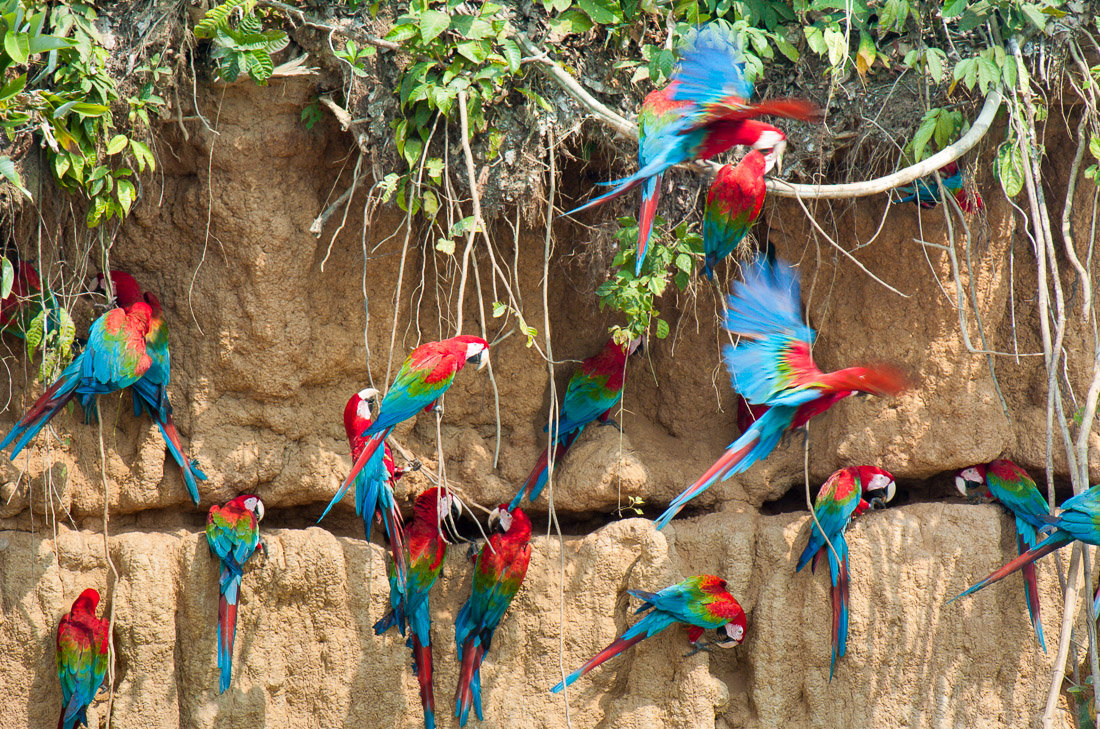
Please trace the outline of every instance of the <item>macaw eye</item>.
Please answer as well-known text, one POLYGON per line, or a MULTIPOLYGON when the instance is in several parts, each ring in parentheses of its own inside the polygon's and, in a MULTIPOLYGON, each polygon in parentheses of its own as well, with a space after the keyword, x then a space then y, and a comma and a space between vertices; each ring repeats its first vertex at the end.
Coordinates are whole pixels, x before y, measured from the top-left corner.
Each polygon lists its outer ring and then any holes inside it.
POLYGON ((499 515, 501 529, 505 532, 509 531, 512 524, 513 518, 510 512, 502 510, 499 515))
POLYGON ((725 634, 731 639, 738 642, 738 643, 742 641, 744 636, 744 629, 741 625, 733 623, 727 623, 725 627, 725 634))

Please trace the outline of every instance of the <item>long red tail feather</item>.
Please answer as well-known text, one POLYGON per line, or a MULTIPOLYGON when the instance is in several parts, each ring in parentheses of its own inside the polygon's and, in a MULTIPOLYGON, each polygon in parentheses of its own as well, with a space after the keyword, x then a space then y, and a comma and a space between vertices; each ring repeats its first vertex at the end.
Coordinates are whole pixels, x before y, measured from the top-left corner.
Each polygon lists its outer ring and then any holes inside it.
POLYGON ((426 646, 421 644, 414 631, 411 636, 412 650, 416 667, 421 699, 424 710, 426 724, 434 725, 434 701, 433 678, 432 649, 430 643, 426 646))

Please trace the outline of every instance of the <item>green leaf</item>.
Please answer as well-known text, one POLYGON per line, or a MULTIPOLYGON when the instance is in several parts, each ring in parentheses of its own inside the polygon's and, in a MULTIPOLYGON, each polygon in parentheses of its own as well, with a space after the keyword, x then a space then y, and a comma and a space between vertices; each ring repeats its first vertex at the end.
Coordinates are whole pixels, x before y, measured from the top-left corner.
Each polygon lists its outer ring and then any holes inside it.
POLYGON ((664 320, 659 318, 656 321, 656 335, 658 339, 663 339, 667 338, 670 332, 670 328, 668 323, 664 320))
POLYGON ((5 33, 3 45, 5 50, 15 64, 24 64, 28 61, 30 50, 30 39, 28 35, 24 33, 9 32, 5 33))
POLYGON ((504 315, 508 310, 506 305, 501 302, 497 301, 492 304, 492 314, 494 318, 498 318, 504 315))
POLYGON ((71 110, 87 117, 96 117, 104 115, 110 111, 109 107, 105 105, 81 102, 71 105, 71 110))
POLYGON ((778 50, 787 58, 792 62, 797 62, 799 59, 799 54, 796 48, 785 39, 782 35, 778 33, 774 35, 773 39, 778 50))
POLYGON ((912 147, 914 160, 918 162, 924 158, 925 147, 931 138, 936 128, 937 120, 940 109, 933 109, 925 115, 911 143, 912 147))
POLYGON ((475 216, 468 216, 456 222, 451 228, 449 232, 449 236, 453 237, 465 234, 473 227, 475 220, 475 216))
POLYGON ((423 43, 429 43, 448 29, 451 19, 447 13, 435 10, 427 10, 420 15, 419 22, 419 32, 423 43))
POLYGON ((0 258, 0 300, 5 299, 10 295, 14 284, 14 265, 6 258, 0 258))
POLYGON ((585 33, 593 27, 592 21, 583 13, 575 9, 571 9, 562 13, 558 16, 550 19, 550 28, 556 32, 564 35, 585 33))
POLYGON ((947 55, 942 50, 935 48, 928 48, 925 52, 924 57, 928 74, 931 79, 937 83, 942 80, 944 71, 943 62, 947 55))
POLYGON ((471 15, 456 14, 450 21, 451 28, 461 36, 468 40, 480 40, 491 37, 494 33, 490 23, 475 16, 471 15))
POLYGON ((676 255, 675 264, 678 269, 686 273, 690 273, 693 267, 693 262, 690 256, 684 253, 676 255))
POLYGON ((33 200, 31 193, 24 187, 19 173, 10 157, 3 155, 0 159, 0 175, 7 180, 28 198, 33 200))
POLYGON ((423 149, 423 142, 417 138, 411 138, 406 140, 403 152, 405 158, 410 167, 415 166, 423 149))
POLYGON ((128 215, 132 205, 136 198, 136 191, 134 185, 130 182, 126 180, 118 180, 117 185, 117 195, 119 204, 122 209, 124 215, 128 215))
POLYGON ((137 140, 130 139, 130 146, 131 150, 138 164, 139 171, 144 172, 146 165, 148 165, 151 171, 155 169, 155 159, 151 151, 147 145, 137 140))
MULTIPOLYGON (((434 249, 448 255, 454 255, 456 245, 454 239, 448 238, 438 238, 434 249)), ((495 312, 495 306, 494 309, 494 316, 498 316, 495 312)))
POLYGON ((26 82, 26 74, 21 74, 8 81, 0 90, 0 102, 5 101, 19 93, 25 88, 26 82))
POLYGON ((966 7, 969 0, 947 0, 941 12, 942 17, 946 19, 953 18, 961 14, 966 7))
POLYGON ((129 141, 125 135, 119 134, 112 138, 107 147, 106 152, 108 156, 112 156, 124 150, 126 147, 129 141))
POLYGON ((394 26, 384 37, 384 40, 402 44, 416 36, 420 31, 415 25, 409 24, 402 24, 394 26))
POLYGON ((513 74, 519 71, 522 58, 522 54, 516 42, 509 37, 502 42, 503 53, 508 62, 509 68, 513 74))
POLYGON ((44 331, 46 310, 42 308, 27 326, 24 332, 28 359, 33 359, 38 348, 42 342, 44 331))
POLYGON ((1100 137, 1091 134, 1089 144, 1089 150, 1093 157, 1100 161, 1100 137))
POLYGON ((1037 5, 1029 3, 1024 3, 1020 8, 1029 21, 1040 31, 1044 30, 1046 25, 1047 17, 1037 5))
POLYGON ((465 41, 457 44, 455 48, 459 54, 476 64, 482 63, 487 57, 488 53, 482 42, 476 41, 465 41))
POLYGON ((617 0, 578 0, 577 4, 595 23, 607 25, 617 23, 622 20, 621 9, 617 0))
POLYGON ((1014 197, 1022 191, 1024 185, 1023 156, 1016 144, 1010 143, 1005 143, 998 149, 995 171, 1006 195, 1010 198, 1014 197))
POLYGON ((836 67, 840 66, 847 56, 848 48, 843 32, 829 28, 824 33, 824 43, 828 53, 828 57, 830 65, 836 67))

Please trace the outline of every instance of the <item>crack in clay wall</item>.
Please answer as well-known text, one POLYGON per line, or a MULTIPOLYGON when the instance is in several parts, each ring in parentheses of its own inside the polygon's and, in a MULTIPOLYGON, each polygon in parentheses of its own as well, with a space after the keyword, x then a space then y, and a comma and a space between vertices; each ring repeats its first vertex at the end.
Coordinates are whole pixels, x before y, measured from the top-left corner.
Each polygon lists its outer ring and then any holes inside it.
MULTIPOLYGON (((370 364, 364 354, 360 196, 322 272, 330 230, 318 241, 307 231, 330 189, 351 183, 338 174, 352 141, 327 120, 306 131, 298 116, 315 91, 304 81, 278 81, 268 89, 239 84, 200 95, 204 109, 220 108, 218 145, 200 129, 185 143, 174 124, 162 128, 161 178, 139 204, 111 250, 111 260, 160 295, 170 322, 176 423, 207 474, 201 509, 194 509, 152 423, 132 416, 128 398, 102 398, 113 559, 120 571, 117 584, 107 578, 100 533, 103 504, 97 432, 63 414, 54 429, 67 443, 39 438, 15 464, 0 458, 0 665, 6 701, 0 728, 54 726, 59 698, 52 651, 54 626, 82 587, 114 593, 119 667, 113 725, 173 727, 417 727, 421 710, 406 648, 370 630, 388 602, 382 545, 365 543, 349 500, 314 525, 350 464, 340 416, 348 394, 385 377, 401 238, 385 240, 403 219, 385 210, 367 227, 370 364), (260 494, 271 509, 262 531, 272 554, 249 564, 244 578, 233 689, 217 696, 214 657, 217 569, 200 534, 206 508, 247 490, 260 494), (214 239, 203 237, 208 212, 214 239)), ((734 397, 719 366, 713 291, 699 286, 694 299, 670 294, 659 303, 674 324, 673 335, 630 364, 619 431, 588 428, 556 471, 554 495, 569 534, 547 537, 545 499, 531 507, 536 533, 531 570, 483 669, 487 726, 565 727, 563 699, 546 692, 565 669, 576 667, 632 622, 626 588, 657 589, 695 573, 721 574, 749 614, 744 646, 687 658, 684 632, 674 628, 583 677, 568 693, 573 727, 991 727, 1031 725, 1039 714, 1053 655, 1037 649, 1015 578, 951 607, 944 601, 1015 553, 1011 523, 997 507, 926 496, 855 520, 848 532, 852 566, 850 647, 830 684, 827 578, 792 569, 808 533, 809 514, 781 506, 802 495, 803 455, 798 438, 746 474, 712 487, 663 533, 644 520, 607 517, 634 495, 654 514, 720 454, 736 433, 734 397)), ((919 223, 925 240, 944 242, 942 218, 898 206, 877 242, 856 251, 862 262, 913 298, 894 297, 815 240, 798 209, 777 201, 767 207, 768 237, 802 272, 807 313, 820 334, 814 355, 825 369, 874 360, 898 361, 920 375, 920 386, 894 400, 848 400, 813 422, 809 463, 814 485, 845 464, 874 462, 910 485, 933 484, 955 468, 1007 455, 1039 475, 1044 459, 1045 377, 1037 357, 997 363, 1010 414, 1003 414, 984 359, 964 352, 946 260, 908 240, 919 223)), ((488 507, 510 499, 542 447, 549 398, 545 363, 515 335, 491 350, 502 403, 500 463, 495 469, 494 394, 484 373, 463 372, 448 395, 442 435, 448 477, 464 497, 488 507)), ((1026 290, 1034 276, 1030 255, 1006 204, 986 194, 989 210, 975 254, 980 313, 995 348, 1012 347, 1011 312, 1022 351, 1037 349, 1037 320, 1023 294, 1009 313, 1009 285, 1026 290), (1014 245, 1016 280, 1004 275, 1014 245)), ((613 317, 597 310, 586 230, 567 221, 558 224, 548 292, 556 357, 581 360, 601 348, 613 317)), ((424 261, 420 235, 414 236, 398 320, 394 368, 415 344, 452 334, 440 313, 454 311, 450 260, 424 261)), ((433 595, 438 719, 447 728, 456 673, 451 625, 469 589, 470 567, 456 548, 433 595)), ((517 271, 528 321, 541 322, 542 227, 538 221, 520 230, 517 271)), ((871 239, 887 201, 868 198, 838 210, 836 224, 846 245, 871 239)), ((437 469, 434 421, 423 416, 395 431, 429 472, 437 469)), ((1038 567, 1047 636, 1057 632, 1059 554, 1038 567)), ((1075 324, 1067 335, 1069 377, 1079 382, 1087 366, 1088 333, 1075 324)), ((17 366, 12 380, 20 400, 0 416, 1 432, 39 390, 17 366)), ((1049 135, 1051 185, 1063 185, 1067 148, 1049 135)), ((422 473, 398 483, 402 505, 429 483, 422 473)), ((465 302, 468 331, 480 327, 473 289, 465 302)), ((1091 479, 1100 481, 1100 436, 1089 451, 1091 479)), ((491 231, 496 245, 509 247, 513 232, 502 224, 491 231)), ((91 709, 92 726, 102 725, 105 701, 91 709)), ((559 393, 574 366, 556 367, 559 393)), ((602 225, 614 212, 604 210, 584 222, 602 225)), ((493 297, 487 266, 482 268, 484 294, 493 297)), ((1081 191, 1078 216, 1092 203, 1081 191)))

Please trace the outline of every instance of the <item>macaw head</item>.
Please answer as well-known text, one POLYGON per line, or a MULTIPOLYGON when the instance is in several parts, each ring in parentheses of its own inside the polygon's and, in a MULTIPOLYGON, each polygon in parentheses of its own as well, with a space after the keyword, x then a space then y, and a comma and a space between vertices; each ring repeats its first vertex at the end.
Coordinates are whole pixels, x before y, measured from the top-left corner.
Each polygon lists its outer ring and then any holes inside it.
POLYGON ((531 531, 531 522, 523 511, 519 507, 510 510, 507 504, 502 504, 490 512, 487 522, 490 534, 494 533, 516 537, 524 540, 529 539, 531 531))
POLYGON ((955 475, 955 485, 960 494, 973 504, 980 503, 985 499, 993 499, 992 495, 986 487, 985 480, 987 469, 986 464, 978 464, 957 471, 955 475))
POLYGON ((379 401, 380 392, 373 388, 366 388, 350 396, 346 404, 343 415, 346 434, 349 441, 353 441, 360 436, 373 422, 373 412, 379 401))
POLYGON ((747 627, 747 621, 743 612, 739 617, 716 629, 715 645, 725 648, 731 648, 743 642, 747 627))
POLYGON ((264 516, 264 506, 262 500, 258 496, 251 494, 245 494, 235 498, 232 503, 254 514, 258 522, 262 520, 264 516))
POLYGON ((896 484, 893 476, 886 470, 871 466, 861 466, 857 468, 864 499, 874 508, 882 508, 895 497, 896 490, 896 484))
POLYGON ((479 337, 467 335, 461 335, 453 338, 453 342, 457 345, 463 348, 463 358, 465 364, 476 364, 478 370, 484 368, 488 362, 488 351, 489 345, 487 341, 479 337))
POLYGON ((645 337, 641 336, 630 340, 627 344, 626 349, 626 353, 628 357, 639 351, 644 351, 645 345, 645 337))
POLYGON ((100 596, 97 590, 90 588, 84 590, 73 603, 71 610, 73 613, 82 612, 94 615, 100 600, 100 596))
MULTIPOLYGON (((142 290, 132 275, 120 270, 111 270, 110 276, 114 299, 114 305, 125 308, 143 299, 142 290)), ((107 276, 103 273, 98 273, 91 288, 91 293, 100 293, 109 297, 110 293, 106 281, 107 276)))
POLYGON ((754 150, 758 150, 764 155, 765 167, 765 175, 775 169, 781 174, 782 170, 782 158, 787 144, 785 132, 773 126, 764 124, 755 142, 751 145, 754 150))

